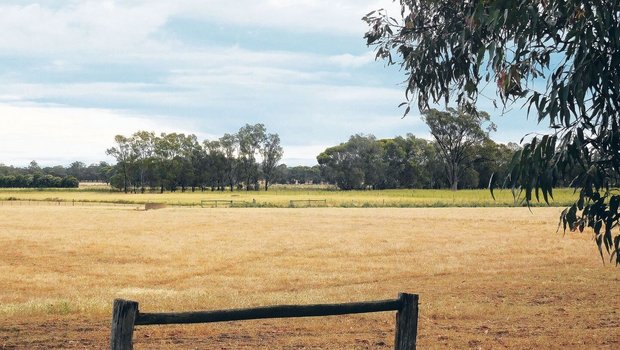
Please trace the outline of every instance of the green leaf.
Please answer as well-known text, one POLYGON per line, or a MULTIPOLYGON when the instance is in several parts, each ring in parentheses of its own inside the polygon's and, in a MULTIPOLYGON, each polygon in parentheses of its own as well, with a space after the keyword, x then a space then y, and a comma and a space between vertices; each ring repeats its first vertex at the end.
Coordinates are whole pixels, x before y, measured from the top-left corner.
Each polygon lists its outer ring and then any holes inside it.
POLYGON ((494 173, 492 173, 489 182, 489 186, 488 186, 492 197, 495 201, 496 199, 494 195, 494 191, 496 179, 496 174, 494 173))
POLYGON ((620 235, 617 235, 614 240, 614 248, 615 248, 613 253, 611 256, 612 259, 615 254, 616 260, 616 265, 620 265, 620 235))

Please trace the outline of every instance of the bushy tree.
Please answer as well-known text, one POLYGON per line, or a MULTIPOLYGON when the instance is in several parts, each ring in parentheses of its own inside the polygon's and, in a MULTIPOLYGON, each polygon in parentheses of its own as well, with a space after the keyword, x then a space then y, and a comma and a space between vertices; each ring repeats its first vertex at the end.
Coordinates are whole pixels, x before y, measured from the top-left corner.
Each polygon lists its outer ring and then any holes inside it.
POLYGON ((63 188, 78 188, 79 186, 79 180, 75 177, 70 175, 62 178, 60 185, 63 188))
POLYGON ((432 143, 424 139, 418 138, 409 133, 406 137, 399 136, 392 139, 384 139, 378 141, 381 146, 384 150, 383 159, 385 166, 385 175, 381 181, 380 188, 426 188, 434 186, 433 177, 439 177, 443 176, 443 171, 435 171, 432 165, 437 163, 436 151, 432 143))
POLYGON ((345 190, 360 189, 369 187, 374 188, 378 187, 379 182, 382 178, 385 169, 382 157, 382 149, 373 135, 352 135, 348 142, 329 148, 317 156, 317 160, 322 170, 322 176, 335 184, 340 188, 345 190))
POLYGON ((578 200, 560 216, 565 229, 582 231, 586 227, 592 228, 602 257, 604 249, 620 264, 620 102, 620 0, 550 0, 498 1, 478 0, 462 1, 400 0, 401 10, 398 18, 389 17, 385 11, 372 12, 363 18, 371 26, 366 35, 367 43, 376 47, 377 57, 387 60, 388 64, 400 64, 407 75, 405 94, 408 104, 415 103, 424 111, 432 104, 454 100, 462 108, 474 114, 481 86, 495 84, 498 98, 503 105, 522 100, 540 122, 547 121, 554 132, 535 137, 516 153, 509 179, 511 185, 522 190, 528 202, 540 194, 544 200, 553 195, 552 189, 567 171, 575 171, 576 175, 570 185, 580 192, 578 200))
POLYGON ((438 155, 442 158, 446 172, 446 177, 450 185, 451 190, 456 191, 460 180, 468 170, 473 161, 473 151, 475 147, 481 145, 488 137, 489 132, 495 129, 494 123, 490 123, 485 131, 483 123, 489 122, 490 117, 486 112, 476 113, 469 113, 465 111, 448 108, 448 111, 443 112, 433 109, 425 111, 423 119, 429 127, 434 140, 438 155))

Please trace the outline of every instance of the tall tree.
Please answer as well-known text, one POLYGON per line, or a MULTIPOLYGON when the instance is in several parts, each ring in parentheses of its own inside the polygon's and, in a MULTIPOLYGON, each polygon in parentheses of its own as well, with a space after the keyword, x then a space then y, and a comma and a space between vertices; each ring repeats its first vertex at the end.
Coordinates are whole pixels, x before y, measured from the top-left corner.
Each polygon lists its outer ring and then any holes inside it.
POLYGON ((67 174, 76 178, 80 179, 84 178, 84 173, 86 168, 86 164, 82 162, 78 161, 76 161, 71 163, 67 169, 67 174))
POLYGON ((274 173, 278 163, 281 159, 283 155, 283 149, 280 144, 280 139, 278 134, 268 134, 263 140, 260 152, 262 159, 262 170, 265 182, 265 191, 268 191, 269 186, 271 181, 275 174, 274 173))
POLYGON ((237 135, 225 133, 219 140, 219 144, 221 148, 224 155, 225 163, 225 169, 224 171, 227 183, 231 192, 233 191, 237 183, 238 179, 238 173, 239 163, 238 157, 239 151, 239 143, 237 135))
POLYGON ((178 181, 183 193, 189 185, 193 191, 195 191, 196 181, 200 176, 199 172, 200 170, 200 164, 202 156, 202 148, 196 136, 192 134, 186 136, 181 134, 179 139, 180 143, 180 151, 178 165, 180 168, 178 174, 178 181))
POLYGON ((239 145, 239 156, 241 167, 241 173, 245 181, 246 190, 250 190, 252 188, 258 190, 258 180, 259 174, 256 159, 257 154, 265 137, 265 129, 264 125, 259 123, 254 125, 247 124, 240 129, 237 134, 239 145))
POLYGON ((41 171, 41 168, 35 160, 32 160, 29 164, 28 169, 31 174, 33 174, 41 171))
POLYGON ((154 163, 154 157, 156 137, 154 132, 138 131, 132 135, 130 140, 131 144, 131 150, 135 157, 138 174, 137 184, 144 193, 147 180, 146 178, 148 173, 152 170, 154 163))
POLYGON ((448 109, 445 113, 432 109, 424 112, 424 120, 429 127, 439 154, 443 160, 446 171, 446 175, 452 191, 457 191, 459 182, 466 169, 472 162, 472 152, 475 145, 481 145, 484 140, 488 138, 488 132, 496 127, 491 122, 485 132, 482 123, 489 122, 490 118, 488 114, 484 112, 474 114, 460 110, 448 109))
POLYGON ((117 162, 117 166, 120 168, 120 172, 122 177, 122 184, 124 192, 128 193, 130 185, 130 172, 134 164, 134 157, 133 153, 131 149, 131 144, 130 139, 122 135, 116 135, 115 138, 116 146, 110 148, 106 150, 106 154, 111 156, 115 158, 117 162))
MULTIPOLYGON (((479 181, 476 188, 487 188, 492 178, 496 177, 503 180, 508 174, 508 167, 514 155, 521 148, 515 143, 509 143, 507 144, 497 143, 490 139, 486 139, 483 143, 475 147, 473 151, 472 167, 478 174, 479 181)), ((505 186, 505 183, 501 182, 497 185, 505 186)))
POLYGON ((206 183, 210 186, 212 191, 217 190, 223 191, 226 185, 227 175, 227 160, 225 152, 220 141, 211 141, 205 140, 203 143, 203 147, 206 153, 206 161, 204 166, 209 169, 208 174, 206 177, 206 183))
POLYGON ((159 171, 160 191, 162 194, 167 187, 170 191, 175 191, 177 187, 177 177, 181 170, 180 163, 181 145, 185 135, 176 133, 162 133, 160 137, 156 138, 154 153, 159 171))
POLYGON ((454 97, 462 108, 474 113, 480 89, 486 83, 495 83, 500 101, 505 105, 517 100, 524 101, 540 121, 546 120, 554 131, 546 135, 535 137, 516 154, 510 177, 511 185, 522 189, 528 202, 540 192, 545 201, 553 194, 552 189, 562 175, 570 170, 577 173, 571 184, 579 193, 579 199, 560 216, 565 228, 573 230, 591 227, 602 257, 604 248, 620 265, 620 193, 617 189, 620 184, 620 21, 620 0, 550 0, 498 1, 476 0, 466 1, 400 0, 401 10, 399 19, 391 18, 384 11, 372 12, 363 18, 371 26, 365 37, 368 44, 377 46, 377 57, 386 59, 389 64, 400 64, 407 75, 405 95, 409 104, 416 102, 421 109, 428 109, 430 103, 447 102, 454 97))

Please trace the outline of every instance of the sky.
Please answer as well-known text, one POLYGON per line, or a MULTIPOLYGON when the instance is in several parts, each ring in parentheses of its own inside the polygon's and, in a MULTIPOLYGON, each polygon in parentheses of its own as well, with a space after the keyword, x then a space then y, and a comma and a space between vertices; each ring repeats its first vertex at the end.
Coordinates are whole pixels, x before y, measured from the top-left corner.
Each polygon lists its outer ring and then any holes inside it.
MULTIPOLYGON (((225 133, 234 133, 246 124, 263 123, 269 133, 279 133, 284 151, 283 162, 290 166, 316 164, 316 156, 326 148, 344 142, 353 134, 374 134, 378 139, 410 134, 430 139, 428 130, 417 111, 402 119, 403 109, 397 107, 404 99, 404 72, 374 59, 373 49, 365 45, 366 24, 360 19, 371 10, 386 8, 392 15, 399 15, 391 0, 125 0, 121 1, 59 0, 22 1, 2 0, 0 9, 0 164, 24 166, 34 160, 43 166, 66 165, 78 160, 88 164, 104 161, 114 162, 104 152, 113 145, 114 134, 130 135, 138 130, 195 134, 201 139, 217 139, 225 133)), ((498 129, 491 137, 498 142, 518 142, 526 133, 546 130, 517 106, 506 113, 494 108, 489 99, 478 107, 489 112, 498 129)))

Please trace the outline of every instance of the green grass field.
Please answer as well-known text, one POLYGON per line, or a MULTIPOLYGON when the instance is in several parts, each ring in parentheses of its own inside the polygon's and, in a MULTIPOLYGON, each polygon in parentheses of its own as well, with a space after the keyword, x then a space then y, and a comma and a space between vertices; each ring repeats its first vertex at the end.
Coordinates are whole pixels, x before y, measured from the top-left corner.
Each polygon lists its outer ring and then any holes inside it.
MULTIPOLYGON (((319 187, 281 187, 275 186, 268 191, 203 192, 199 191, 155 193, 131 193, 127 194, 96 186, 89 186, 78 189, 0 189, 0 201, 29 201, 88 202, 137 204, 152 203, 165 203, 169 205, 192 206, 215 206, 215 201, 233 201, 233 206, 250 207, 298 207, 317 206, 340 207, 495 207, 524 206, 522 199, 515 199, 511 190, 496 190, 494 200, 488 190, 461 190, 457 191, 443 190, 405 190, 345 191, 332 190, 319 187)), ((577 196, 572 189, 556 189, 554 193, 554 199, 549 201, 551 206, 566 206, 573 202, 577 196)), ((541 202, 533 201, 532 206, 546 206, 541 197, 541 202)), ((217 202, 217 206, 229 206, 229 203, 217 202)))

